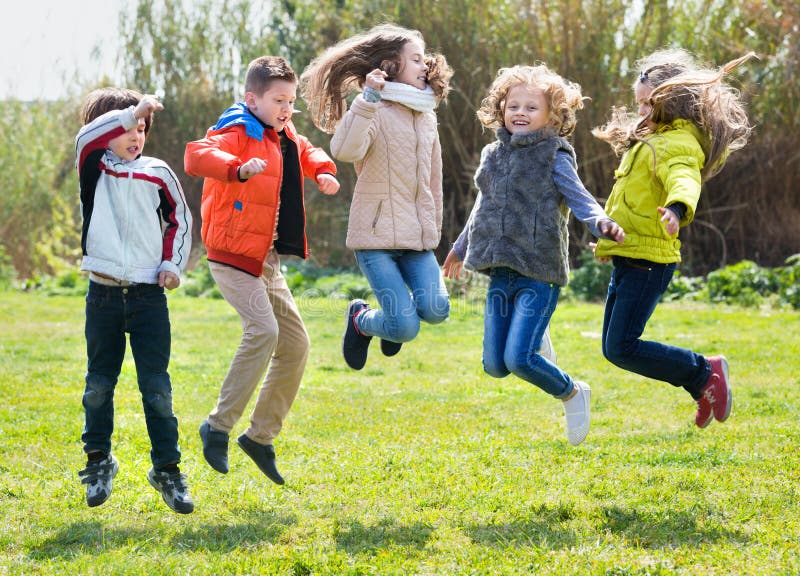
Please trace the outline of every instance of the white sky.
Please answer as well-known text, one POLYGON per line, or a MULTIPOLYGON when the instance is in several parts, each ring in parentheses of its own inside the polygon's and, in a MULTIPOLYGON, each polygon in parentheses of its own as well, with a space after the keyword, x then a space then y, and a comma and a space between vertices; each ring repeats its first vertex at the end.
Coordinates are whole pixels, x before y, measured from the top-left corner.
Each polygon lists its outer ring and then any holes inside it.
POLYGON ((97 80, 105 74, 113 80, 119 77, 114 67, 119 45, 117 32, 119 12, 135 0, 15 0, 13 10, 6 9, 3 30, 0 34, 0 99, 13 98, 28 99, 52 99, 67 96, 69 91, 80 87, 75 81, 87 82, 97 80), (103 47, 99 54, 92 54, 97 44, 103 47))

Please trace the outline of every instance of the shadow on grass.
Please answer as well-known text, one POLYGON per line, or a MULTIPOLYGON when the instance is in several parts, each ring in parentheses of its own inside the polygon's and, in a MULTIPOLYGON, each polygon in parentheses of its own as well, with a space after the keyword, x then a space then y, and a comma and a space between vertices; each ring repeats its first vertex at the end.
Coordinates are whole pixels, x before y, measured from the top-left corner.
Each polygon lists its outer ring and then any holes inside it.
POLYGON ((473 525, 466 528, 465 532, 473 542, 484 545, 501 547, 516 546, 543 546, 553 549, 567 548, 576 544, 577 539, 574 531, 564 526, 566 522, 570 521, 575 515, 574 507, 570 504, 558 504, 554 506, 543 504, 532 510, 536 517, 503 523, 493 523, 473 525))
POLYGON ((83 521, 64 526, 49 538, 31 549, 29 557, 34 560, 57 558, 118 548, 140 548, 165 546, 165 539, 171 549, 229 552, 241 547, 276 542, 283 533, 297 521, 294 517, 285 517, 266 512, 249 514, 247 521, 238 523, 192 526, 174 534, 162 533, 158 526, 125 527, 104 526, 100 521, 83 521))
POLYGON ((424 548, 434 529, 430 526, 422 523, 416 523, 409 525, 398 525, 394 520, 383 520, 376 525, 367 526, 360 522, 354 520, 337 526, 334 531, 334 537, 338 547, 350 554, 369 552, 392 546, 424 548))
POLYGON ((608 506, 601 510, 603 522, 601 529, 617 534, 640 546, 648 548, 660 548, 674 546, 698 545, 704 543, 713 543, 720 540, 730 542, 746 543, 749 539, 744 533, 738 530, 725 528, 715 523, 704 525, 698 522, 698 515, 683 511, 666 510, 662 511, 627 509, 616 506, 608 506))

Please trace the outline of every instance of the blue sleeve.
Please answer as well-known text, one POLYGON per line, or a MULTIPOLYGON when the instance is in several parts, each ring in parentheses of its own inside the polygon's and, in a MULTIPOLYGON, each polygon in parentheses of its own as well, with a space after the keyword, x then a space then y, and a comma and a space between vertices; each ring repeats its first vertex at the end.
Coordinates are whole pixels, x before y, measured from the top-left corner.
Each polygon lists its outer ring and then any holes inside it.
POLYGON ((584 223, 595 237, 603 237, 598 228, 599 223, 604 220, 610 220, 603 209, 583 185, 575 169, 569 154, 560 150, 556 155, 553 170, 553 179, 557 189, 565 199, 566 203, 577 219, 584 223))
POLYGON ((458 258, 463 261, 465 259, 468 245, 468 231, 469 225, 465 225, 460 234, 456 240, 453 245, 453 249, 458 258))
POLYGON ((474 203, 468 219, 453 246, 454 251, 461 261, 465 260, 466 255, 469 244, 469 240, 468 236, 470 227, 481 202, 482 194, 479 192, 474 203))

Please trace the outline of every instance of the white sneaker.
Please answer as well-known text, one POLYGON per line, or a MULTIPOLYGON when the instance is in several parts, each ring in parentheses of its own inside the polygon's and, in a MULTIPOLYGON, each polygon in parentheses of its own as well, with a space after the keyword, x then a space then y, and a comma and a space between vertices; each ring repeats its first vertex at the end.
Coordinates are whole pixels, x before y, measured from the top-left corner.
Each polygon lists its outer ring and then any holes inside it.
POLYGON ((544 333, 539 349, 537 353, 545 358, 553 364, 557 364, 557 359, 555 351, 553 347, 552 342, 550 337, 549 324, 544 333))
POLYGON ((590 398, 591 390, 588 384, 578 381, 573 381, 577 392, 572 398, 563 402, 566 416, 566 431, 569 442, 573 445, 578 445, 584 441, 588 433, 590 425, 590 398))

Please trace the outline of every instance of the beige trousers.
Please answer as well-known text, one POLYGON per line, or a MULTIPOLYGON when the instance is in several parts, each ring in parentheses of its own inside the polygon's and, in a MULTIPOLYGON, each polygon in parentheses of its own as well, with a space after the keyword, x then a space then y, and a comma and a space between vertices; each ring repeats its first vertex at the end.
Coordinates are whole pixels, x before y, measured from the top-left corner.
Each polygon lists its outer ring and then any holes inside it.
POLYGON ((278 435, 298 391, 308 356, 310 341, 303 322, 285 279, 280 272, 280 262, 277 254, 272 249, 266 258, 263 275, 258 278, 230 266, 209 262, 210 271, 223 296, 240 316, 243 330, 242 339, 222 384, 217 404, 207 418, 213 428, 229 433, 242 415, 257 385, 264 378, 250 418, 250 427, 244 432, 248 437, 261 444, 271 444, 278 435))

